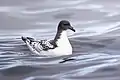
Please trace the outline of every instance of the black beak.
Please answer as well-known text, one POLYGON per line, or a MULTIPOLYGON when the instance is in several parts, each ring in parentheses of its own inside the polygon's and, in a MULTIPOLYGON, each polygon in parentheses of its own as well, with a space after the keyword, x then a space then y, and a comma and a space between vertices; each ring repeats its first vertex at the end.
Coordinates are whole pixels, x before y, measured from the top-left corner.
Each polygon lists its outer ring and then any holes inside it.
POLYGON ((69 29, 75 32, 75 29, 71 26, 70 25, 69 29))

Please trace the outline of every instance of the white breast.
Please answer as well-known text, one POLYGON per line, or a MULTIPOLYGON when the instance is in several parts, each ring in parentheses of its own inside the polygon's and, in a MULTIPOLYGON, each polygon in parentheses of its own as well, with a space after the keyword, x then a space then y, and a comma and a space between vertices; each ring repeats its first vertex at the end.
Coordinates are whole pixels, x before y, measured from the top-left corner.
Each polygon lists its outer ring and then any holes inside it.
POLYGON ((53 53, 51 54, 58 55, 68 55, 72 54, 72 47, 69 41, 67 36, 67 32, 65 31, 63 31, 60 36, 60 37, 57 41, 56 43, 58 47, 54 48, 56 49, 50 50, 48 51, 53 53))

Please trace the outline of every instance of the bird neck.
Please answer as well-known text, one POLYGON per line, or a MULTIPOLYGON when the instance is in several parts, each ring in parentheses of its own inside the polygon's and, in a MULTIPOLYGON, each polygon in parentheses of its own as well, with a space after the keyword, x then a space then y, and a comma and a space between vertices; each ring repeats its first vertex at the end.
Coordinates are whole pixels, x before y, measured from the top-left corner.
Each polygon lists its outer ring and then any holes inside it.
POLYGON ((67 31, 65 30, 60 30, 62 31, 58 30, 56 35, 54 39, 55 42, 57 46, 64 46, 65 44, 65 46, 69 44, 70 44, 67 36, 67 31))

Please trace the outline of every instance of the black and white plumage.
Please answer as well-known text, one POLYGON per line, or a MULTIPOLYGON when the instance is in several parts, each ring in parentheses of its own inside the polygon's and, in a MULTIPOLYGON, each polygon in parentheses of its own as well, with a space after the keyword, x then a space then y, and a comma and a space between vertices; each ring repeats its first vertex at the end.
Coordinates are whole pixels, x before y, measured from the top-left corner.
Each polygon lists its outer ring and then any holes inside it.
POLYGON ((66 20, 62 20, 58 25, 57 32, 55 38, 52 40, 43 40, 37 41, 32 38, 28 37, 22 37, 22 39, 26 44, 31 51, 36 54, 40 55, 44 55, 57 56, 68 55, 72 54, 72 47, 67 36, 67 30, 69 29, 75 32, 75 29, 71 26, 70 22, 66 20))

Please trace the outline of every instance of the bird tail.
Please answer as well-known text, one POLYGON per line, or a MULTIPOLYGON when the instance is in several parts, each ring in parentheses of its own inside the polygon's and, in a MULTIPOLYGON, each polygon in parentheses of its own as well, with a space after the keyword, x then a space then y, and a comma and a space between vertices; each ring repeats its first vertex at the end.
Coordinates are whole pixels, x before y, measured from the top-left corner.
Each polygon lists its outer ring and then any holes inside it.
POLYGON ((35 41, 33 38, 29 37, 23 37, 22 35, 21 39, 26 43, 26 41, 30 41, 31 42, 35 41))

